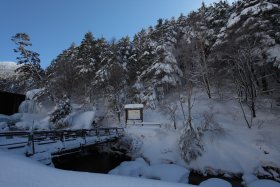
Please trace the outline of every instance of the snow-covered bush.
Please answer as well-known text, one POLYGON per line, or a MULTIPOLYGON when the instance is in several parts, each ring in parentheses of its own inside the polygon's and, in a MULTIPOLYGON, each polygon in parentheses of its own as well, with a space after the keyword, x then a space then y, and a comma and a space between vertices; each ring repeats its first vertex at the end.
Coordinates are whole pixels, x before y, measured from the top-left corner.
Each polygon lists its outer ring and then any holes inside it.
POLYGON ((163 113, 164 113, 165 116, 168 116, 169 120, 169 128, 177 129, 177 118, 178 104, 175 102, 164 102, 164 101, 160 103, 159 108, 161 108, 163 113))
POLYGON ((155 109, 158 101, 157 102, 156 93, 153 87, 154 86, 149 86, 151 87, 148 87, 144 90, 140 91, 140 93, 138 94, 136 94, 137 101, 140 103, 142 103, 148 108, 155 109))
POLYGON ((225 133, 224 129, 221 126, 215 119, 214 117, 214 113, 208 111, 201 113, 201 119, 200 124, 198 123, 195 127, 193 123, 191 128, 188 124, 183 128, 183 132, 180 138, 179 145, 183 159, 187 162, 191 162, 189 161, 194 160, 199 156, 201 156, 201 155, 204 150, 203 141, 203 137, 206 133, 211 137, 209 138, 216 137, 219 135, 224 135, 225 133))
POLYGON ((71 113, 72 108, 70 104, 68 97, 67 99, 61 100, 59 103, 59 104, 55 110, 50 116, 50 121, 54 126, 54 128, 62 128, 68 125, 65 122, 66 117, 71 113))
POLYGON ((214 115, 214 113, 207 111, 206 111, 202 113, 201 118, 202 119, 200 125, 199 130, 200 128, 201 133, 208 131, 210 131, 215 134, 224 134, 225 132, 224 130, 218 122, 216 122, 214 115))
POLYGON ((104 147, 100 147, 99 152, 111 153, 115 155, 116 156, 122 156, 128 160, 132 159, 133 160, 135 159, 133 158, 138 158, 140 154, 134 144, 135 140, 133 140, 133 137, 129 136, 122 136, 118 141, 112 142, 111 143, 109 146, 104 147))
POLYGON ((199 156, 201 156, 204 149, 203 146, 201 139, 201 136, 199 132, 191 128, 188 127, 190 126, 185 126, 183 129, 182 134, 179 141, 179 147, 181 151, 182 158, 188 163, 192 160, 194 160, 199 156))
POLYGON ((119 145, 118 149, 122 149, 126 151, 126 154, 132 157, 132 158, 136 158, 140 156, 141 156, 141 149, 143 145, 143 141, 139 137, 135 136, 127 135, 129 136, 125 136, 121 139, 120 139, 119 143, 120 147, 119 145))
POLYGON ((64 125, 72 129, 88 129, 92 128, 94 123, 95 123, 95 111, 92 110, 88 111, 83 111, 77 110, 79 111, 74 111, 72 112, 63 119, 64 125))

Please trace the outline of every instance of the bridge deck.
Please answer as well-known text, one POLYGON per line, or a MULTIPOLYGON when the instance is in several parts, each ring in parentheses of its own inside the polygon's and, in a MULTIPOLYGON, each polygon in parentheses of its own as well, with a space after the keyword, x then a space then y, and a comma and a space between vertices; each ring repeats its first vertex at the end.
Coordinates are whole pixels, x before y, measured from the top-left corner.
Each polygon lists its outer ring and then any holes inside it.
POLYGON ((79 130, 70 130, 48 131, 14 131, 4 132, 0 133, 0 149, 7 149, 13 152, 17 152, 31 156, 40 161, 46 160, 50 160, 52 156, 55 157, 72 152, 79 150, 84 147, 108 142, 113 141, 123 136, 124 132, 124 128, 97 128, 99 129, 79 130))

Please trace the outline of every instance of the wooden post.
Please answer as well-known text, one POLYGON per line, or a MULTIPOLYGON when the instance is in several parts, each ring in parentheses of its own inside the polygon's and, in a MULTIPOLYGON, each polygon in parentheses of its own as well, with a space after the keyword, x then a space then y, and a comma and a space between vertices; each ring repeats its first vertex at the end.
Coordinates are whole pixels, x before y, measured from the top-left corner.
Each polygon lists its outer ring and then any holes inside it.
POLYGON ((32 151, 32 155, 36 154, 35 153, 35 149, 34 140, 34 135, 32 130, 31 139, 32 151))
POLYGON ((34 139, 34 121, 33 119, 31 134, 30 132, 31 139, 32 151, 32 155, 36 154, 35 153, 34 139))
POLYGON ((82 131, 82 135, 84 139, 84 144, 86 144, 86 130, 83 129, 82 131))
POLYGON ((140 109, 140 114, 141 122, 143 122, 143 109, 140 109))
POLYGON ((27 143, 28 149, 26 153, 26 156, 30 156, 35 154, 35 149, 34 142, 33 131, 31 131, 28 136, 28 145, 27 143), (31 151, 32 151, 30 154, 29 149, 31 145, 31 151))
POLYGON ((96 131, 96 136, 99 136, 99 132, 97 128, 96 131))
POLYGON ((65 142, 64 144, 65 139, 64 135, 64 131, 63 130, 60 134, 60 140, 62 143, 64 149, 65 147, 65 142))
POLYGON ((128 115, 128 111, 129 110, 125 109, 125 122, 127 125, 128 115))

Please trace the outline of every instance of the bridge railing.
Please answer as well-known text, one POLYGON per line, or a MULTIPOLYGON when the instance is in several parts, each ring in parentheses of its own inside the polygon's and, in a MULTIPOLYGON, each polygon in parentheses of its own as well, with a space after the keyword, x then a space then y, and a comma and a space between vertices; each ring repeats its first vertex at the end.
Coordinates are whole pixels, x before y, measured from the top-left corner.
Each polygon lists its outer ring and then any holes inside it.
POLYGON ((112 127, 108 128, 100 128, 88 129, 68 130, 54 130, 44 131, 46 130, 38 131, 37 130, 31 131, 16 131, 0 132, 0 137, 25 137, 31 134, 31 133, 35 135, 33 136, 44 137, 58 137, 62 134, 70 137, 73 136, 78 137, 76 136, 81 136, 79 137, 86 135, 92 136, 93 135, 103 135, 118 134, 120 135, 124 133, 124 128, 115 127, 112 127))
POLYGON ((78 138, 83 138, 86 145, 86 137, 97 136, 97 137, 104 136, 109 136, 113 135, 118 136, 122 136, 124 133, 124 128, 115 127, 111 127, 109 128, 98 128, 90 129, 68 130, 59 130, 51 131, 53 130, 45 131, 46 130, 40 131, 35 130, 33 131, 18 131, 0 132, 0 137, 4 137, 7 139, 12 139, 15 137, 21 138, 17 141, 9 141, 1 142, 1 138, 0 141, 0 148, 5 148, 12 149, 21 148, 27 146, 28 146, 30 151, 27 151, 27 156, 29 156, 35 154, 35 143, 39 144, 39 145, 55 143, 60 140, 64 145, 64 142, 74 140, 78 138))

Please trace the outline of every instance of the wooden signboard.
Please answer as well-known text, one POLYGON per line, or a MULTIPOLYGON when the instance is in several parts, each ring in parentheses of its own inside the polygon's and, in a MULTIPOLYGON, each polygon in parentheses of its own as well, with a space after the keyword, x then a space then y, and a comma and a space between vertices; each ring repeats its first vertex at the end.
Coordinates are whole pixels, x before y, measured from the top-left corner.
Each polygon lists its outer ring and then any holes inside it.
POLYGON ((143 104, 127 104, 126 106, 125 104, 126 119, 126 123, 128 123, 128 121, 132 121, 135 122, 135 121, 139 122, 143 122, 143 104))

